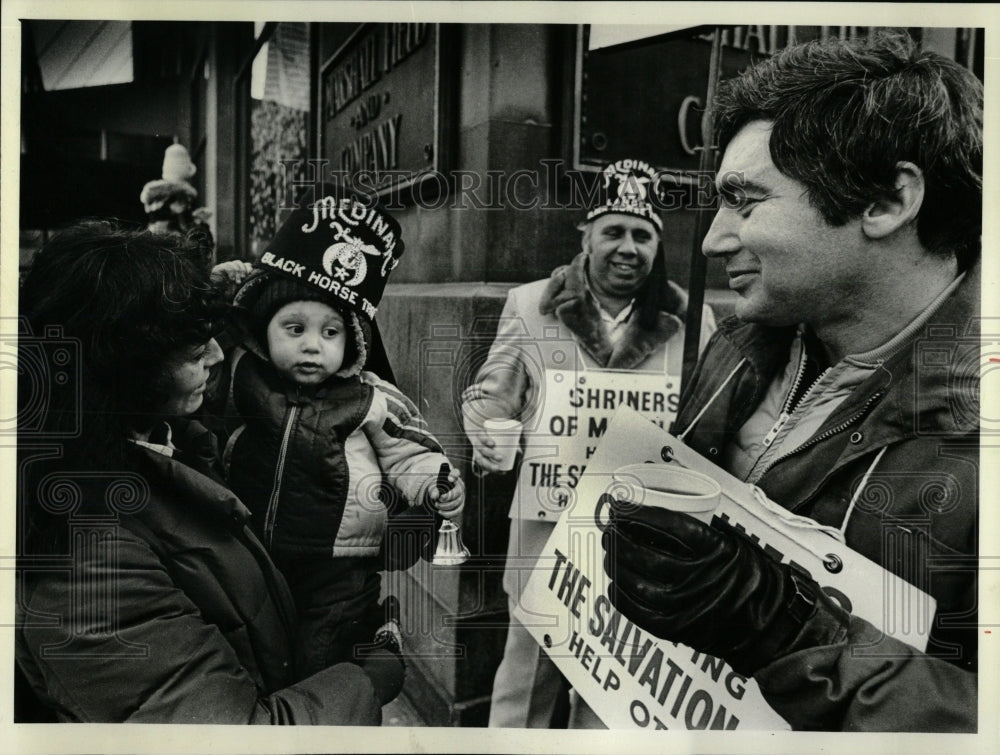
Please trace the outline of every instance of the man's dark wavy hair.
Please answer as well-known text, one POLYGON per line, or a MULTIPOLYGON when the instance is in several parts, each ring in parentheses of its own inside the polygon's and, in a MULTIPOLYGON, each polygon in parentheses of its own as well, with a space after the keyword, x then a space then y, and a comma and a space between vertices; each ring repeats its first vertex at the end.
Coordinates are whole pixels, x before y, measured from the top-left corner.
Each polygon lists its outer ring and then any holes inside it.
MULTIPOLYGON (((67 474, 92 470, 127 470, 134 467, 133 432, 151 429, 169 395, 170 364, 208 341, 221 325, 226 309, 224 297, 212 286, 195 243, 175 234, 159 235, 105 221, 83 221, 56 235, 36 256, 21 286, 19 310, 28 331, 26 338, 44 348, 47 337, 76 342, 80 363, 65 365, 65 369, 19 370, 18 402, 19 418, 29 415, 31 406, 45 405, 44 419, 29 431, 19 426, 19 449, 23 452, 48 438, 57 438, 62 454, 44 463, 34 463, 20 481, 27 502, 32 497, 40 476, 52 471, 67 474), (65 372, 72 371, 75 390, 64 390, 65 372)), ((45 518, 38 505, 26 506, 29 524, 40 525, 45 518)))
POLYGON ((838 226, 859 215, 873 202, 893 195, 897 162, 910 161, 922 169, 926 191, 917 222, 918 238, 934 254, 955 255, 960 269, 967 269, 979 258, 981 246, 983 132, 983 86, 967 68, 938 54, 921 50, 907 34, 882 30, 864 40, 815 42, 789 47, 722 85, 716 102, 715 121, 718 145, 722 151, 744 125, 755 120, 773 121, 769 153, 779 171, 805 185, 810 202, 831 225, 838 226))

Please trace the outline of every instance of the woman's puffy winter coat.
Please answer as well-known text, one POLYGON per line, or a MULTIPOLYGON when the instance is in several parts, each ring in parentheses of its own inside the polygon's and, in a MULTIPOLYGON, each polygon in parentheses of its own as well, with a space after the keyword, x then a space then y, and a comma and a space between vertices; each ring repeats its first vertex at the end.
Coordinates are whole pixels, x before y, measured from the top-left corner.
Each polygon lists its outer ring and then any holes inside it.
POLYGON ((285 581, 247 525, 249 511, 228 489, 168 456, 142 449, 139 473, 133 480, 138 498, 120 507, 116 517, 71 522, 72 554, 37 564, 23 558, 18 591, 17 661, 33 690, 65 722, 103 722, 317 724, 378 725, 382 713, 369 677, 355 664, 338 664, 300 681, 293 677, 292 660, 296 623, 293 602, 285 581))

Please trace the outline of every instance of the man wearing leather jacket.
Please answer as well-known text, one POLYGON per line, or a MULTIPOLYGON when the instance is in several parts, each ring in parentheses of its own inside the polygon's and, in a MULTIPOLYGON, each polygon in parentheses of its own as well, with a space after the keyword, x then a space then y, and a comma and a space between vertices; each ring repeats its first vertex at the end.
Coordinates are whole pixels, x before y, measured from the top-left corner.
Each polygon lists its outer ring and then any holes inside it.
POLYGON ((826 596, 811 578, 777 561, 736 531, 709 527, 681 513, 618 504, 604 540, 610 599, 627 617, 658 636, 719 657, 741 673, 753 676, 769 704, 796 729, 966 732, 977 730, 977 595, 976 574, 979 468, 979 270, 982 192, 982 86, 972 73, 953 61, 920 49, 906 36, 878 33, 863 41, 815 43, 789 48, 723 85, 716 107, 716 130, 723 158, 716 178, 720 207, 703 244, 704 255, 723 264, 737 299, 734 318, 721 323, 684 392, 673 430, 690 446, 787 509, 843 531, 848 546, 934 596, 938 607, 926 653, 888 637, 826 596))

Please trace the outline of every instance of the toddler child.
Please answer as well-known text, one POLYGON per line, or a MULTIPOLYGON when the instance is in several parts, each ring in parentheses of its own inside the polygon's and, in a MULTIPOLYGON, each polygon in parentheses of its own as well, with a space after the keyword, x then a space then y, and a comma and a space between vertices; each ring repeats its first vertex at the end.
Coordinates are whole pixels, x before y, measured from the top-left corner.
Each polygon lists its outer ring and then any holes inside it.
MULTIPOLYGON (((464 504, 464 486, 453 468, 442 486, 438 477, 448 460, 413 403, 393 385, 363 370, 371 343, 371 324, 388 277, 403 250, 398 223, 374 202, 344 190, 324 187, 325 197, 290 214, 255 267, 235 292, 234 313, 244 335, 243 348, 235 351, 230 365, 232 402, 244 424, 231 435, 224 456, 230 486, 251 510, 257 533, 290 584, 300 616, 299 673, 306 675, 343 659, 370 664, 401 651, 393 597, 379 606, 381 550, 387 516, 383 493, 385 480, 413 505, 429 502, 443 518, 458 519, 464 504)), ((383 702, 394 697, 402 683, 402 664, 382 693, 383 702)))

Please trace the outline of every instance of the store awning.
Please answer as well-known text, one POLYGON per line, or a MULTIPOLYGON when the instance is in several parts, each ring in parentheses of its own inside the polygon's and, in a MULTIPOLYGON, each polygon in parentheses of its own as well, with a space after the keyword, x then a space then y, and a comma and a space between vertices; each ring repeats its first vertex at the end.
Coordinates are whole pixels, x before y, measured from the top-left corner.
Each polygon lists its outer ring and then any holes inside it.
POLYGON ((64 21, 32 20, 24 22, 26 31, 32 35, 44 90, 49 91, 125 83, 133 81, 133 58, 131 21, 64 21))
POLYGON ((592 51, 603 48, 621 45, 685 30, 690 31, 699 27, 676 25, 595 25, 590 26, 590 32, 588 50, 592 51))

